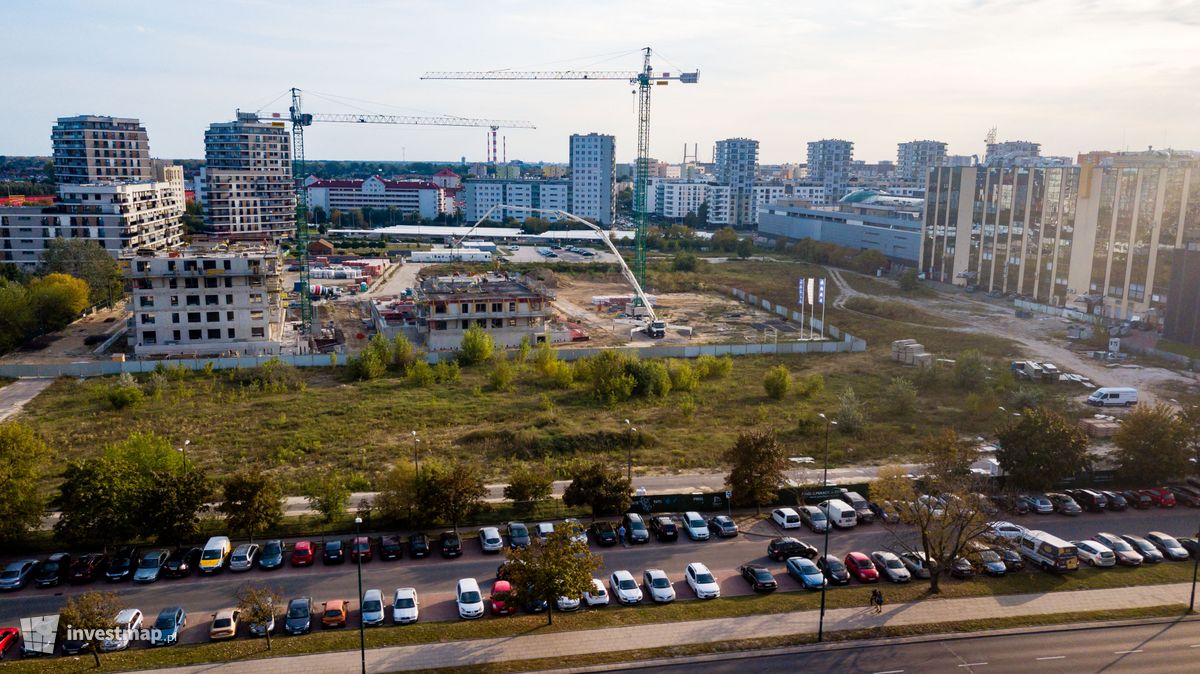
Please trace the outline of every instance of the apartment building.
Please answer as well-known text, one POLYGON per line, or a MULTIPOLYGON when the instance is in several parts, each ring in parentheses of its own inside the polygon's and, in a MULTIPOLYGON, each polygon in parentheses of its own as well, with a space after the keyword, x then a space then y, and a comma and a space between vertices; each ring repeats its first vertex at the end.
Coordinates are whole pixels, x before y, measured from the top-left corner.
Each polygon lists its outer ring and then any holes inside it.
POLYGON ((1041 148, 1040 143, 1025 141, 1005 141, 996 143, 988 143, 983 164, 991 165, 1020 163, 1024 160, 1035 159, 1041 157, 1041 148))
POLYGON ((726 184, 708 184, 705 191, 705 201, 708 215, 707 222, 710 226, 717 227, 733 226, 735 216, 733 187, 726 184))
POLYGON ((443 188, 456 189, 460 187, 462 183, 461 177, 453 171, 447 168, 443 168, 437 172, 431 177, 430 181, 435 184, 443 188))
POLYGON ((424 219, 433 220, 450 209, 445 188, 432 182, 413 180, 386 180, 378 176, 373 176, 367 179, 333 180, 323 180, 310 176, 305 181, 309 208, 320 207, 328 213, 333 209, 346 210, 363 208, 380 209, 394 209, 403 215, 416 214, 424 219))
POLYGON ((210 248, 194 247, 157 251, 138 250, 120 260, 132 287, 130 340, 137 355, 214 355, 230 353, 245 355, 278 354, 280 350, 285 316, 282 291, 283 260, 279 249, 273 246, 235 245, 210 248))
POLYGON ((121 181, 151 181, 155 179, 149 151, 148 134, 138 119, 91 115, 58 118, 51 135, 55 176, 59 184, 78 184, 121 181))
MULTIPOLYGON (((465 199, 464 204, 464 218, 471 223, 484 217, 492 207, 500 205, 569 211, 570 182, 563 180, 524 180, 472 179, 464 183, 465 199)), ((502 222, 510 218, 517 222, 524 222, 527 218, 536 217, 552 221, 561 220, 559 216, 549 213, 531 213, 524 209, 496 208, 488 217, 491 221, 502 222)))
POLYGON ((715 179, 718 184, 730 186, 730 211, 729 224, 735 227, 750 227, 755 221, 756 214, 754 186, 758 173, 758 141, 745 138, 735 138, 717 141, 715 145, 715 179))
POLYGON ((205 223, 220 236, 237 240, 276 240, 293 235, 295 230, 295 199, 292 173, 290 135, 284 123, 280 121, 263 122, 253 113, 238 113, 236 121, 211 124, 205 135, 206 158, 204 194, 205 223))
POLYGON ((708 183, 696 181, 656 180, 648 197, 647 207, 663 218, 681 220, 690 214, 697 213, 706 200, 708 183))
POLYGON ((822 184, 824 196, 823 205, 832 205, 849 192, 849 183, 851 167, 853 160, 853 142, 836 139, 824 139, 807 143, 807 168, 809 181, 822 184))
POLYGON ((611 226, 615 219, 616 195, 615 136, 593 133, 571 135, 569 141, 570 175, 570 213, 604 226, 611 226))
POLYGON ((415 313, 420 341, 431 351, 457 350, 467 329, 478 325, 490 334, 500 348, 518 347, 524 338, 535 344, 547 340, 547 319, 551 311, 552 293, 537 282, 523 276, 491 273, 486 275, 427 277, 418 279, 415 290, 415 313))
POLYGON ((924 183, 929 167, 941 165, 945 162, 947 145, 945 142, 929 140, 915 140, 907 142, 899 143, 897 153, 896 176, 907 181, 924 183))

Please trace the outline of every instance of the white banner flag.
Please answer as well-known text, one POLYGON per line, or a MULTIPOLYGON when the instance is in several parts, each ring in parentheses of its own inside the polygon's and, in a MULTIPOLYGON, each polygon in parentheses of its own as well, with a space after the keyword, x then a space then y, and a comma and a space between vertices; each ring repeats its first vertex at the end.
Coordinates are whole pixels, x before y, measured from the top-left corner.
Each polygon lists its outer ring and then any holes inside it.
POLYGON ((811 301, 815 302, 816 297, 815 292, 816 278, 807 278, 807 296, 811 301))

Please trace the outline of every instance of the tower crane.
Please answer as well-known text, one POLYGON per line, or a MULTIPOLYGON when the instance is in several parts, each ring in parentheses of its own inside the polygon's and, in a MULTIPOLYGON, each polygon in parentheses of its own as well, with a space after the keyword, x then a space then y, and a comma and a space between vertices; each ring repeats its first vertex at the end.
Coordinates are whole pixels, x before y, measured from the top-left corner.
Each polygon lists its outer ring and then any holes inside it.
POLYGON ((638 146, 633 208, 636 228, 636 246, 634 264, 634 274, 640 284, 644 286, 646 282, 645 238, 646 228, 646 209, 649 172, 650 94, 652 86, 667 85, 671 80, 686 84, 698 84, 699 71, 673 74, 666 72, 655 74, 651 66, 652 49, 646 46, 643 50, 643 63, 640 71, 589 71, 583 70, 527 71, 496 70, 490 71, 440 71, 426 72, 421 79, 454 80, 621 80, 636 85, 639 98, 637 138, 638 146))
POLYGON ((302 110, 301 89, 291 88, 291 105, 287 114, 257 112, 258 120, 270 123, 276 120, 281 126, 285 119, 292 123, 292 166, 295 183, 296 207, 296 239, 299 250, 299 270, 301 290, 301 332, 306 335, 312 335, 312 304, 310 280, 310 263, 308 249, 310 234, 307 219, 307 191, 303 183, 305 176, 304 128, 315 122, 370 124, 390 124, 459 127, 520 128, 534 129, 534 125, 526 121, 478 119, 453 116, 405 116, 355 113, 350 114, 306 113, 302 110))

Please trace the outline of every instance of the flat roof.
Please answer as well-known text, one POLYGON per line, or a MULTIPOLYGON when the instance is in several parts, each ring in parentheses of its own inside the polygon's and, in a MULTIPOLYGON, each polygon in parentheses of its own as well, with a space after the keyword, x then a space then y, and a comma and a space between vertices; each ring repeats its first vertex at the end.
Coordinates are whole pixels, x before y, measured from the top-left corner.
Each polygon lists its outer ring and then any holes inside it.
MULTIPOLYGON (((619 240, 633 239, 635 235, 634 230, 605 230, 603 234, 592 230, 551 230, 538 235, 524 233, 520 228, 498 227, 480 227, 471 232, 471 237, 486 238, 497 238, 531 240, 551 240, 562 239, 585 240, 599 240, 604 236, 610 235, 619 240)), ((445 226, 400 225, 371 229, 329 229, 326 236, 395 236, 458 237, 465 236, 472 229, 468 226, 445 226)))

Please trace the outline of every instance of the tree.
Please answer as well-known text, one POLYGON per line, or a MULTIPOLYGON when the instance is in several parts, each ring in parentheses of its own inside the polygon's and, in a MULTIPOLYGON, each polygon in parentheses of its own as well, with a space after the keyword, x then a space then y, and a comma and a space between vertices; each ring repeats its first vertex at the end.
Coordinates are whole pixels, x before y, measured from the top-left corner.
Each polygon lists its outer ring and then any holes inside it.
POLYGON ((1188 472, 1190 448, 1185 423, 1172 408, 1162 403, 1153 406, 1138 405, 1125 417, 1113 439, 1116 446, 1115 458, 1120 471, 1128 478, 1135 478, 1142 483, 1163 483, 1169 480, 1176 480, 1188 472))
POLYGON ((844 433, 851 434, 857 433, 862 430, 866 423, 866 416, 865 405, 851 386, 847 386, 838 398, 839 406, 836 415, 839 430, 844 433))
POLYGON ((672 262, 672 270, 678 272, 695 272, 697 268, 698 260, 697 256, 693 253, 688 252, 684 252, 675 255, 672 262))
POLYGON ((791 376, 786 366, 782 365, 777 365, 767 371, 764 377, 763 385, 767 394, 771 399, 778 400, 782 400, 787 394, 791 385, 791 376))
POLYGON ((442 521, 449 524, 457 531, 458 525, 476 514, 484 508, 488 491, 482 478, 478 464, 455 461, 448 464, 433 463, 429 468, 428 475, 422 482, 422 501, 427 504, 431 512, 442 521))
POLYGON ((588 506, 593 520, 599 515, 623 512, 629 505, 632 491, 630 480, 615 470, 608 468, 602 463, 589 463, 577 472, 563 494, 563 503, 568 506, 588 506))
POLYGON ((626 371, 634 378, 634 387, 631 395, 662 398, 668 395, 672 387, 671 376, 666 366, 661 361, 650 361, 631 359, 626 363, 626 371))
POLYGON ((420 505, 417 477, 414 466, 404 460, 392 466, 379 480, 377 484, 378 492, 374 500, 374 506, 385 520, 396 522, 407 520, 411 525, 414 506, 420 505))
POLYGON ((901 273, 898 279, 898 285, 901 290, 907 292, 913 292, 919 287, 917 270, 913 269, 909 269, 901 273))
POLYGON ((976 390, 982 387, 985 382, 987 367, 983 356, 978 350, 970 349, 960 353, 955 362, 954 371, 954 381, 957 387, 964 390, 976 390))
POLYGON ((470 366, 488 361, 493 357, 494 343, 490 334, 477 325, 473 325, 464 333, 458 354, 458 360, 464 365, 470 366))
POLYGON ((41 274, 59 273, 83 280, 89 288, 89 303, 93 305, 102 304, 113 306, 124 295, 124 279, 121 271, 114 258, 100 245, 90 240, 56 238, 48 243, 42 256, 41 267, 41 274))
POLYGON ((3 469, 0 473, 0 542, 11 543, 20 539, 30 529, 38 525, 43 514, 45 502, 41 481, 45 475, 52 452, 44 442, 36 436, 30 427, 17 421, 0 423, 0 465, 3 469))
POLYGON ((1088 467, 1087 437, 1076 425, 1055 412, 1036 408, 1014 418, 996 432, 999 444, 997 460, 1007 475, 1008 484, 1014 487, 1036 490, 1047 490, 1058 480, 1071 476, 1088 467))
POLYGON ((342 474, 335 470, 326 470, 304 482, 303 494, 311 507, 321 514, 324 522, 330 524, 336 517, 345 513, 350 496, 350 491, 342 474))
POLYGON ((911 381, 903 377, 894 377, 884 393, 887 406, 893 415, 902 417, 907 416, 915 411, 918 400, 917 390, 911 381))
POLYGON ((544 542, 535 538, 527 548, 509 548, 507 555, 510 580, 518 596, 525 595, 548 604, 547 614, 548 624, 552 624, 553 609, 559 597, 569 597, 581 599, 583 594, 591 589, 593 576, 602 564, 602 559, 591 552, 586 544, 572 537, 579 532, 571 529, 579 525, 563 525, 556 528, 544 542))
POLYGON ((514 376, 514 372, 513 368, 506 358, 499 358, 495 363, 489 374, 489 383, 492 389, 496 391, 508 391, 511 387, 514 376))
POLYGON ((504 487, 504 497, 512 501, 516 507, 531 513, 535 511, 538 503, 549 499, 552 495, 553 475, 545 466, 522 465, 513 470, 509 478, 509 484, 504 487))
POLYGON ((762 505, 774 502, 780 485, 784 480, 788 461, 786 453, 773 432, 747 432, 740 434, 736 442, 724 452, 722 459, 731 467, 726 479, 726 485, 733 493, 732 499, 739 507, 753 504, 760 515, 762 505))
POLYGON ((60 273, 53 273, 30 282, 29 288, 29 298, 31 310, 40 334, 61 329, 75 320, 89 304, 89 286, 82 280, 60 273))
POLYGON ((739 238, 735 230, 731 227, 724 227, 715 232, 710 239, 710 244, 713 249, 724 252, 733 252, 737 247, 739 238))
POLYGON ((416 361, 416 355, 415 348, 409 339, 402 333, 396 335, 393 340, 391 351, 393 368, 404 374, 410 366, 416 361))
POLYGON ((585 379, 589 381, 594 399, 602 404, 611 406, 629 399, 633 393, 636 381, 627 368, 628 357, 612 349, 606 349, 595 355, 580 361, 580 369, 585 379))
POLYGON ((738 257, 743 259, 751 257, 753 254, 754 248, 752 239, 748 238, 740 238, 735 249, 738 257))
POLYGON ((228 478, 223 487, 223 499, 216 509, 224 516, 230 530, 235 532, 244 531, 252 542, 254 534, 277 524, 283 517, 283 497, 282 488, 278 480, 257 468, 239 471, 228 478))
POLYGON ((85 649, 91 651, 94 657, 96 668, 100 667, 99 647, 102 640, 98 634, 117 628, 115 617, 125 606, 115 592, 87 592, 67 597, 67 604, 59 613, 60 625, 64 627, 70 637, 78 637, 85 642, 85 649))
POLYGON ((108 545, 135 537, 139 531, 135 508, 140 502, 141 486, 134 471, 128 463, 108 458, 70 461, 64 471, 58 494, 50 504, 59 511, 60 517, 54 525, 55 538, 63 542, 75 545, 108 545))
MULTIPOLYGON (((237 606, 241 612, 240 621, 250 625, 266 625, 271 623, 283 602, 281 594, 270 588, 247 583, 239 588, 236 592, 237 606)), ((271 650, 271 629, 265 630, 267 650, 271 650)))
POLYGON ((1188 440, 1189 450, 1196 464, 1195 468, 1200 470, 1200 402, 1194 402, 1190 404, 1185 404, 1179 415, 1180 422, 1183 426, 1185 436, 1188 440))
POLYGON ((199 533, 199 513, 206 510, 212 486, 204 473, 193 470, 176 471, 155 471, 151 473, 143 507, 144 517, 140 529, 142 534, 152 536, 160 543, 174 545, 196 537, 199 533))
MULTIPOLYGON (((20 283, 0 278, 0 354, 8 352, 24 343, 29 337, 35 324, 28 289, 20 283)), ((15 265, 0 264, 0 269, 15 268, 15 265)))

